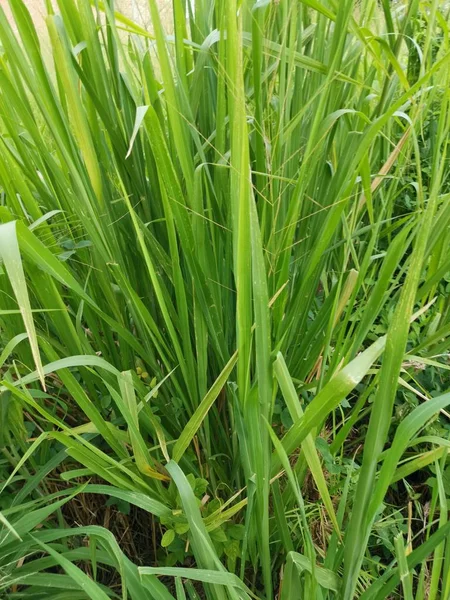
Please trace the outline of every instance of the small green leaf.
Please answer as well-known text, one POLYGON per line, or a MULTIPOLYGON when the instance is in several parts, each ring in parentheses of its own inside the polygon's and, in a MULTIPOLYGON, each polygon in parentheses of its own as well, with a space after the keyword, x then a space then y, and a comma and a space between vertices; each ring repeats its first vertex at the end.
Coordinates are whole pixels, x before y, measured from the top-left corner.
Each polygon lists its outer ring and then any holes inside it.
POLYGON ((164 534, 161 540, 161 546, 165 548, 169 546, 174 540, 176 535, 174 530, 172 529, 168 529, 164 534))
POLYGON ((189 523, 175 523, 174 527, 175 531, 178 535, 183 535, 189 531, 189 523))

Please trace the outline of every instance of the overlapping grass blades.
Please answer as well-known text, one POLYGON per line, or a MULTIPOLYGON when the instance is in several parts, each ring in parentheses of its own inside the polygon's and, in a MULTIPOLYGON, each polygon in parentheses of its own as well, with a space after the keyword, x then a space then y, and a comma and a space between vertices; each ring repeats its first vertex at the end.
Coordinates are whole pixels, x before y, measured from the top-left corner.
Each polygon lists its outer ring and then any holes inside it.
POLYGON ((156 0, 147 1, 153 24, 151 33, 116 12, 113 0, 59 0, 45 3, 53 64, 47 64, 25 0, 9 0, 14 26, 0 7, 0 413, 2 418, 0 588, 7 598, 53 598, 214 599, 374 599, 396 591, 406 598, 447 598, 450 588, 450 543, 447 513, 448 394, 420 382, 417 371, 434 369, 444 392, 450 328, 447 282, 449 270, 449 7, 443 2, 221 0, 173 1, 174 36, 165 36, 156 0), (164 546, 150 566, 131 561, 109 531, 97 526, 72 527, 64 512, 73 495, 87 498, 98 493, 154 515, 152 535, 164 546), (423 518, 421 501, 431 507, 420 531, 413 529, 403 500, 418 472, 423 486, 413 521, 423 518), (405 524, 384 547, 377 536, 378 521, 395 511, 405 524), (414 395, 414 406, 400 423, 392 417, 404 388, 414 395), (98 564, 116 573, 121 586, 104 587, 98 577, 98 564), (440 414, 439 433, 425 427, 440 414))

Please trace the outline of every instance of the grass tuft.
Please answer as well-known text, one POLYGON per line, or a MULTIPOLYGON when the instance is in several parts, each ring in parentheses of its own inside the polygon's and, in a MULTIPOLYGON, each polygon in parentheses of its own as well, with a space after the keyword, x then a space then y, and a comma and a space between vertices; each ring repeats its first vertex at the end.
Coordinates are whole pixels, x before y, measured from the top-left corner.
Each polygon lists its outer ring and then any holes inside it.
POLYGON ((309 0, 172 0, 172 22, 166 26, 157 0, 148 0, 149 23, 136 24, 110 0, 58 0, 42 4, 51 52, 36 29, 26 0, 9 0, 8 16, 0 6, 0 596, 10 599, 259 600, 380 600, 384 598, 447 600, 450 596, 449 347, 450 137, 450 6, 443 1, 309 0))

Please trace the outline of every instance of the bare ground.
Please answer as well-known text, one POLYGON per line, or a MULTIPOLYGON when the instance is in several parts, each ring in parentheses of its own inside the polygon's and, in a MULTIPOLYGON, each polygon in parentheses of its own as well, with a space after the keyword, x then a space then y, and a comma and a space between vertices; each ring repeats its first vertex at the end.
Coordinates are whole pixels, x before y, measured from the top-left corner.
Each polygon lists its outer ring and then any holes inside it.
MULTIPOLYGON (((131 18, 146 28, 151 28, 151 22, 148 7, 148 0, 116 0, 116 10, 131 18)), ((38 30, 45 37, 45 22, 44 18, 46 13, 45 4, 45 0, 23 0, 30 12, 38 30)), ((156 0, 159 5, 163 22, 169 31, 171 28, 171 0, 156 0)), ((11 14, 7 0, 0 0, 0 6, 2 6, 9 18, 11 14)), ((53 4, 57 3, 53 0, 53 4)))

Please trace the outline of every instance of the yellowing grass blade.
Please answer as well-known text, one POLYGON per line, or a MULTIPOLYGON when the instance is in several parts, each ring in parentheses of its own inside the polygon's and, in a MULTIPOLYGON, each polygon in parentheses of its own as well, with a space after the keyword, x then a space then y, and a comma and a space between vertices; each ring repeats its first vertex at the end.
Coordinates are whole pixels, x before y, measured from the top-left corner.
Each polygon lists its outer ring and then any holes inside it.
POLYGON ((122 373, 119 377, 119 384, 121 392, 121 399, 115 394, 116 402, 119 402, 119 408, 128 425, 130 437, 137 466, 140 472, 152 478, 163 481, 170 480, 167 476, 159 472, 154 468, 153 463, 139 428, 139 423, 137 405, 131 372, 129 371, 122 373))
MULTIPOLYGON (((302 448, 305 454, 305 457, 327 512, 339 537, 341 537, 341 534, 337 519, 327 485, 315 444, 314 436, 310 432, 302 443, 302 448)), ((281 353, 278 353, 274 366, 276 376, 291 416, 294 422, 303 417, 303 412, 293 383, 288 370, 287 366, 281 353)))

